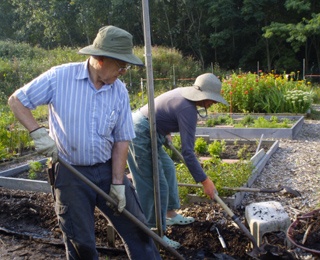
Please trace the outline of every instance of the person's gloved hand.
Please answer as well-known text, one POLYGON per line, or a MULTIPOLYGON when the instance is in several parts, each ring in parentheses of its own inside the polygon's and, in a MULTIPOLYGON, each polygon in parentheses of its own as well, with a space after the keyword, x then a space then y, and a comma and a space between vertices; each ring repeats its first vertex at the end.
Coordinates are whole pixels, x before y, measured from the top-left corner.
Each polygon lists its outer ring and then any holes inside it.
POLYGON ((36 151, 40 154, 47 156, 52 158, 52 163, 53 163, 57 162, 58 158, 58 151, 55 143, 51 137, 49 135, 46 129, 42 127, 30 132, 30 135, 34 141, 36 151))
POLYGON ((125 189, 125 185, 117 184, 119 185, 113 184, 111 184, 110 191, 109 195, 118 203, 118 211, 121 213, 125 207, 126 205, 125 189))
POLYGON ((204 189, 204 193, 210 197, 212 199, 214 199, 214 194, 218 192, 217 191, 213 183, 209 178, 210 177, 206 177, 208 178, 203 181, 202 180, 202 184, 204 189))

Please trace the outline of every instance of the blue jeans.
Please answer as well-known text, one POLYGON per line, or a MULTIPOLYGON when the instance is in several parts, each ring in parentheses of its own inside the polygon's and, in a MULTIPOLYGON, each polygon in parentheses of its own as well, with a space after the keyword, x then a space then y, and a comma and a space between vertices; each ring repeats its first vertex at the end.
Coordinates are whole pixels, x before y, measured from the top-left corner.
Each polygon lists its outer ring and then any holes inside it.
MULTIPOLYGON (((120 236, 124 243, 125 248, 130 259, 161 259, 158 251, 152 239, 147 235, 134 223, 122 214, 115 213, 111 208, 107 206, 106 201, 90 187, 62 165, 58 163, 56 166, 55 191, 56 202, 55 203, 55 209, 58 219, 59 225, 63 233, 63 237, 66 248, 67 259, 73 259, 98 260, 98 255, 95 243, 95 235, 94 212, 96 205, 108 219, 120 236)), ((103 163, 92 166, 73 166, 81 173, 106 193, 109 194, 112 177, 112 170, 111 159, 107 163, 103 163)), ((125 176, 126 209, 142 222, 147 224, 147 222, 141 208, 134 188, 130 181, 125 176)))
MULTIPOLYGON (((128 163, 131 174, 132 173, 134 185, 137 191, 141 205, 150 227, 156 227, 155 205, 154 196, 153 174, 152 159, 152 153, 150 132, 149 121, 139 111, 133 112, 133 119, 136 136, 132 141, 129 147, 128 163)), ((163 148, 165 137, 158 134, 157 137, 159 178, 160 194, 161 212, 162 226, 164 231, 166 228, 166 216, 167 210, 171 210, 180 208, 180 204, 175 167, 174 163, 170 157, 163 148)))

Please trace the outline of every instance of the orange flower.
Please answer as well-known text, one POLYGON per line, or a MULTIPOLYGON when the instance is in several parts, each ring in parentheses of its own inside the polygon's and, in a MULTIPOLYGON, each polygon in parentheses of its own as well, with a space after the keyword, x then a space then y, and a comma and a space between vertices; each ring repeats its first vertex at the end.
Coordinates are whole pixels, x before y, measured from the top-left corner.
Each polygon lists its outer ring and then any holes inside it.
POLYGON ((248 94, 248 90, 244 91, 244 94, 247 95, 248 94))

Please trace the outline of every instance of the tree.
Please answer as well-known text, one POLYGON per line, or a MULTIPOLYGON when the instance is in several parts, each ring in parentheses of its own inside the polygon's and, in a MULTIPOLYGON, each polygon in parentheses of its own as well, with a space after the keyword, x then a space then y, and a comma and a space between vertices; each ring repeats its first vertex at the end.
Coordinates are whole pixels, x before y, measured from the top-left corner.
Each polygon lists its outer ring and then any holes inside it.
POLYGON ((0 1, 0 15, 1 19, 0 28, 0 39, 6 39, 11 38, 13 37, 12 22, 13 20, 14 22, 14 8, 10 2, 8 1, 0 1))
POLYGON ((268 26, 263 27, 264 35, 266 39, 275 37, 286 40, 286 42, 290 43, 292 48, 295 52, 299 52, 302 49, 304 49, 304 56, 306 60, 307 68, 312 56, 316 57, 316 61, 319 67, 320 65, 320 2, 311 0, 307 1, 286 0, 285 3, 286 10, 295 12, 296 19, 294 21, 284 22, 274 21, 268 26))
POLYGON ((242 34, 241 30, 244 24, 240 14, 241 6, 242 1, 238 0, 212 0, 207 2, 208 14, 206 22, 211 28, 209 42, 214 50, 214 61, 220 63, 224 62, 225 65, 231 68, 236 68, 238 65, 238 61, 241 56, 241 46, 240 48, 242 34))

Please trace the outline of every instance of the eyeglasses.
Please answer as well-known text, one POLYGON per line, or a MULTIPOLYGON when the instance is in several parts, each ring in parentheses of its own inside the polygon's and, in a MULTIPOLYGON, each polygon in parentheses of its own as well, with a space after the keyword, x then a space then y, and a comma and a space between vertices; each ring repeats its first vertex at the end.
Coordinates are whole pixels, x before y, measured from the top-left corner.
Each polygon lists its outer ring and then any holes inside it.
POLYGON ((125 67, 121 67, 117 61, 115 60, 114 60, 117 65, 119 68, 118 72, 124 72, 130 69, 131 67, 131 65, 126 65, 125 67))

